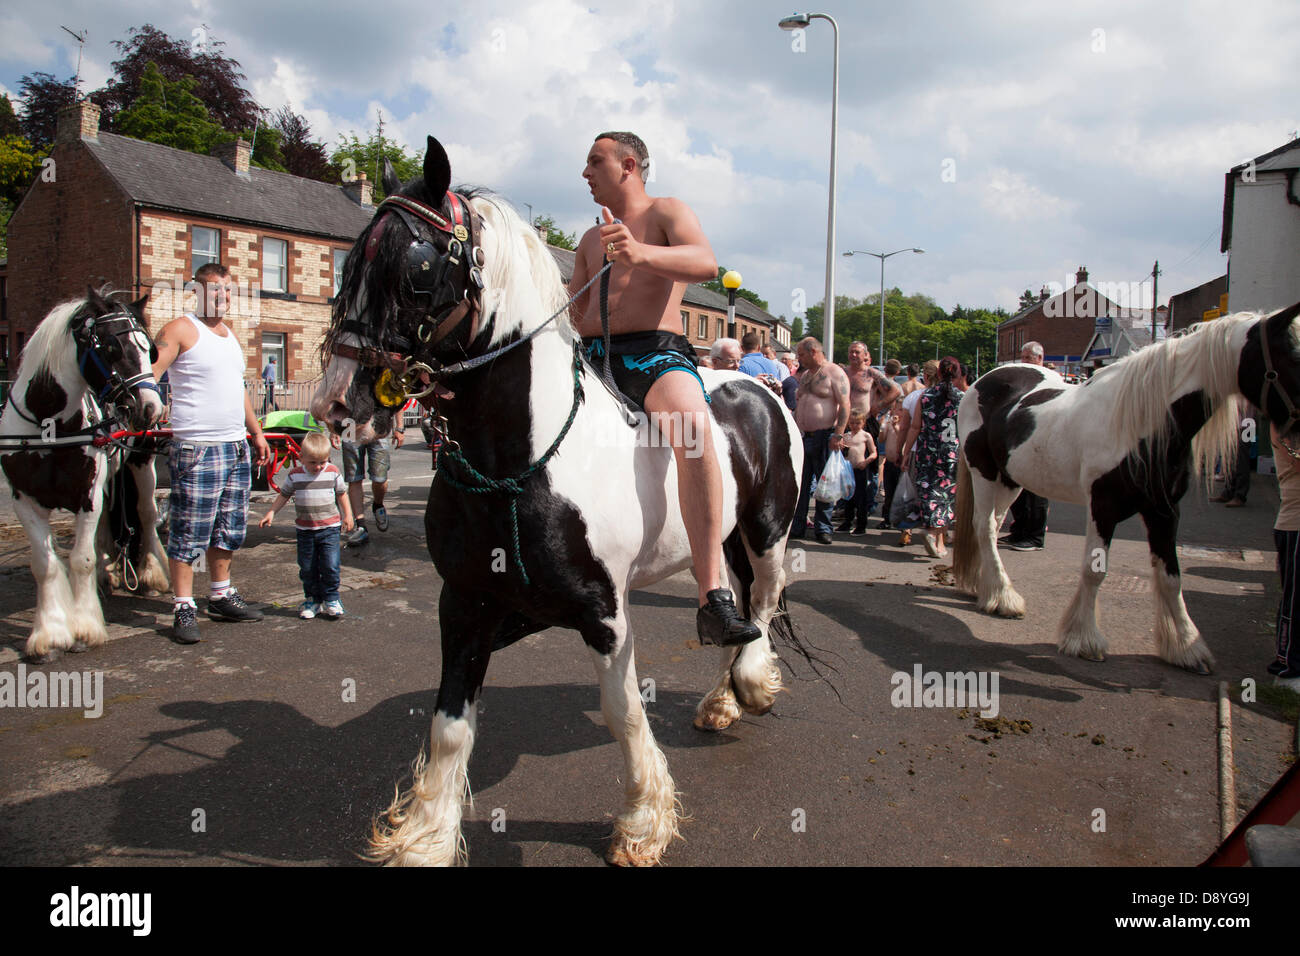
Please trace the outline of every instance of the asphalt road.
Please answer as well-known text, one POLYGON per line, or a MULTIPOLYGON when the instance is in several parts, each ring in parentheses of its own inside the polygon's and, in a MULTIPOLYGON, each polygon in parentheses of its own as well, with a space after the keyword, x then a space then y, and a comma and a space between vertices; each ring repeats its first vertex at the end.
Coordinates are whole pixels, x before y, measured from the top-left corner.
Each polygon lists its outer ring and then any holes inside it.
MULTIPOLYGON (((1101 665, 1056 655, 1053 629, 1077 581, 1083 546, 1081 509, 1053 505, 1046 552, 1003 555, 1030 608, 1024 621, 983 616, 947 585, 919 545, 900 550, 896 534, 880 530, 789 556, 791 617, 836 670, 820 681, 798 660, 774 711, 713 735, 692 729, 693 708, 713 680, 718 655, 693 641, 694 581, 683 574, 633 595, 638 674, 655 682, 648 714, 690 818, 664 860, 667 865, 959 864, 1164 865, 1199 863, 1217 842, 1215 696, 1216 680, 1265 682, 1276 596, 1270 532, 1277 497, 1270 479, 1257 479, 1249 507, 1232 513, 1189 494, 1181 542, 1188 606, 1219 660, 1214 678, 1178 671, 1154 657, 1148 559, 1140 523, 1121 527, 1101 601, 1101 623, 1111 640, 1111 658, 1101 665), (980 727, 970 709, 892 706, 893 674, 977 670, 999 678, 1000 723, 980 727)), ((385 807, 428 731, 439 674, 436 577, 424 551, 422 515, 431 469, 427 450, 409 446, 396 454, 390 532, 344 554, 346 618, 338 622, 297 620, 298 590, 292 528, 254 529, 233 570, 243 594, 269 607, 260 625, 203 623, 204 642, 181 648, 159 635, 171 618, 165 598, 112 597, 110 644, 45 668, 103 674, 103 715, 94 719, 73 708, 0 708, 0 864, 356 864, 371 816, 385 807)), ((470 774, 475 800, 465 822, 472 865, 598 866, 622 795, 620 754, 603 724, 590 657, 576 633, 551 629, 494 656, 489 669, 470 774)), ((1285 768, 1294 729, 1264 703, 1234 708, 1239 803, 1247 808, 1285 768)), ((0 518, 0 672, 16 673, 34 602, 24 537, 0 518)))

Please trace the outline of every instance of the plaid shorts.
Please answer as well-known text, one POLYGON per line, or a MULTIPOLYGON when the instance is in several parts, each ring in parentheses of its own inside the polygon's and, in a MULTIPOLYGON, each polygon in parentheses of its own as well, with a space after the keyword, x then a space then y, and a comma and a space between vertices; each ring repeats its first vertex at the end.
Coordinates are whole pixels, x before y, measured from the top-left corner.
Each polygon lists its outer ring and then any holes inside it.
POLYGON ((235 552, 244 542, 251 481, 250 455, 247 442, 209 443, 173 440, 169 455, 171 482, 170 505, 170 526, 167 553, 170 558, 191 564, 210 546, 235 552))

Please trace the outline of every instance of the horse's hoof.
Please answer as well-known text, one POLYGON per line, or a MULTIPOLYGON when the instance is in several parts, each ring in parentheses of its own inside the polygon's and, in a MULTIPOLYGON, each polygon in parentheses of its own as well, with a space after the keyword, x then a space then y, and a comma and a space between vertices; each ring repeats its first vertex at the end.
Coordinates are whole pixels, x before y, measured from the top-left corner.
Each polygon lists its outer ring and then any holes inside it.
POLYGON ((610 865, 622 867, 645 867, 654 866, 659 863, 659 854, 641 850, 630 846, 623 842, 617 840, 607 848, 605 859, 610 865))
POLYGON ((1094 656, 1086 653, 1081 652, 1078 656, 1082 659, 1092 662, 1099 663, 1104 663, 1106 659, 1104 653, 1099 653, 1094 656))
POLYGON ((1204 676, 1208 676, 1212 674, 1212 669, 1204 662, 1197 662, 1194 667, 1189 668, 1199 675, 1204 676))
POLYGON ((39 655, 25 654, 22 656, 26 663, 41 666, 47 665, 55 662, 60 659, 64 652, 62 648, 52 648, 39 655))
POLYGON ((729 696, 719 696, 703 702, 697 711, 693 724, 697 729, 708 732, 716 732, 724 730, 741 718, 741 711, 735 699, 729 696))
POLYGON ((81 639, 77 639, 71 647, 67 649, 67 652, 73 654, 79 654, 84 653, 90 650, 90 645, 85 641, 81 639))

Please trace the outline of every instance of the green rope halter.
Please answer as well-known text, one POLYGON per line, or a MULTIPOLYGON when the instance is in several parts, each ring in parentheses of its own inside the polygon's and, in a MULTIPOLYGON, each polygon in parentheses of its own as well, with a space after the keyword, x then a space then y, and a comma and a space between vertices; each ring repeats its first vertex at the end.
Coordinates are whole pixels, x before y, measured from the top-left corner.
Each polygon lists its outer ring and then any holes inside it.
POLYGON ((575 340, 573 366, 574 388, 574 401, 568 417, 556 439, 537 461, 533 462, 520 474, 512 478, 493 479, 483 475, 469 463, 459 451, 450 449, 445 441, 439 450, 435 479, 442 478, 456 490, 469 494, 501 493, 509 496, 509 503, 513 557, 526 587, 532 584, 524 567, 520 551, 517 503, 525 482, 544 467, 555 454, 574 422, 583 394, 581 382, 581 358, 578 344, 575 340), (460 481, 448 473, 447 464, 453 464, 467 477, 460 481))

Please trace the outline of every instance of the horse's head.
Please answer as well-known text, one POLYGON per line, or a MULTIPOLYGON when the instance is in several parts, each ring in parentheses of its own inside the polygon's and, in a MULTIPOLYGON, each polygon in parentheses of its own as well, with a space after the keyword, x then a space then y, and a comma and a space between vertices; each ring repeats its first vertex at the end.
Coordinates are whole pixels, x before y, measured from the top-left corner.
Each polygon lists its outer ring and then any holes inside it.
POLYGON ((151 366, 158 353, 147 331, 143 311, 148 296, 127 304, 118 304, 92 288, 83 304, 73 312, 67 327, 75 344, 77 366, 83 379, 104 407, 115 411, 118 417, 135 429, 145 429, 162 418, 163 406, 151 366))
POLYGON ((382 180, 387 196, 349 254, 322 357, 326 372, 310 408, 314 416, 340 432, 353 423, 356 441, 363 442, 388 434, 409 393, 422 391, 426 377, 442 365, 469 356, 473 342, 486 330, 482 309, 486 255, 483 245, 483 222, 464 196, 449 192, 451 173, 447 153, 435 138, 429 137, 422 177, 402 185, 386 161, 382 180))
POLYGON ((1300 302, 1256 322, 1247 333, 1238 366, 1238 385, 1242 394, 1265 413, 1282 434, 1300 433, 1300 302))

